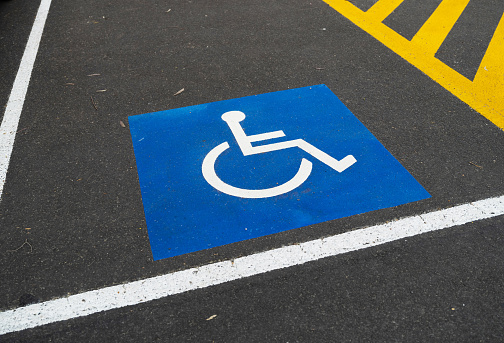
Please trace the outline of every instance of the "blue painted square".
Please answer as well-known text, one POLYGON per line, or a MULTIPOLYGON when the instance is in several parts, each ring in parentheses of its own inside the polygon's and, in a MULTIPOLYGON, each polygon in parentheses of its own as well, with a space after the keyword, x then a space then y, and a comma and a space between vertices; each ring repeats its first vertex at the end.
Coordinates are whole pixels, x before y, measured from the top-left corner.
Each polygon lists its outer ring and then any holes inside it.
POLYGON ((280 232, 335 219, 424 199, 431 196, 423 188, 325 85, 307 87, 128 117, 130 124, 150 242, 155 260, 179 255, 280 232), (282 130, 285 136, 273 138, 255 135, 257 141, 250 143, 253 153, 245 157, 229 125, 220 117, 228 111, 241 111, 246 117, 238 124, 252 142, 254 135, 282 130), (292 190, 279 190, 280 194, 263 197, 251 197, 245 190, 277 189, 294 178, 302 168, 306 174, 292 190), (306 146, 311 146, 339 161, 348 156, 346 169, 339 173, 306 146), (221 188, 216 182, 238 189, 238 196, 221 188), (275 147, 269 152, 257 153, 256 148, 263 146, 275 147), (203 162, 206 156, 207 174, 203 175, 203 162), (311 162, 312 168, 307 173, 305 166, 311 162), (213 172, 219 181, 207 177, 213 172), (293 145, 282 148, 281 141, 293 145))

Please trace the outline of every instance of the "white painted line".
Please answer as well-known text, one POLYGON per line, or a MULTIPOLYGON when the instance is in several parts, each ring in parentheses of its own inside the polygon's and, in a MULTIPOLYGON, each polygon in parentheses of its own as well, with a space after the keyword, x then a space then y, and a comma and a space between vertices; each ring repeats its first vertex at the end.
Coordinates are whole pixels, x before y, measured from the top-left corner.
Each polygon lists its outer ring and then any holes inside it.
POLYGON ((32 71, 50 6, 52 0, 42 0, 39 8, 16 76, 8 101, 0 129, 0 200, 2 195, 10 160, 18 125, 30 80, 32 71))
POLYGON ((421 215, 409 217, 388 223, 348 232, 341 234, 246 256, 230 261, 219 262, 138 281, 92 291, 11 310, 0 313, 0 335, 65 320, 89 315, 95 313, 137 304, 197 289, 221 284, 227 282, 324 258, 362 249, 429 232, 464 224, 483 219, 504 215, 504 196, 483 200, 421 215))

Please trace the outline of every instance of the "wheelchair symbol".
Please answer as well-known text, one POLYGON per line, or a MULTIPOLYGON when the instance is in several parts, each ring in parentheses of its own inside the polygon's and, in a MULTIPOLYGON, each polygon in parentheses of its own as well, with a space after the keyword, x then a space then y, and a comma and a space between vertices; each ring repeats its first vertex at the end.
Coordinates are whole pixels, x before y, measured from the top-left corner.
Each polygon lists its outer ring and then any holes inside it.
MULTIPOLYGON (((239 123, 245 119, 245 113, 238 111, 230 111, 223 114, 221 118, 227 123, 235 138, 244 156, 269 152, 286 149, 294 147, 298 147, 335 170, 341 173, 354 164, 356 160, 352 155, 348 155, 341 160, 337 160, 302 139, 297 139, 293 140, 257 146, 252 146, 251 142, 257 142, 286 136, 282 130, 247 136, 239 123)), ((215 171, 215 163, 217 159, 223 152, 229 148, 229 144, 225 142, 212 149, 205 157, 202 164, 202 172, 205 179, 212 187, 226 194, 237 197, 244 198, 265 198, 277 196, 291 191, 300 186, 309 176, 312 170, 312 163, 303 157, 299 169, 295 176, 284 184, 275 187, 263 189, 243 189, 232 186, 222 181, 217 175, 215 171)))

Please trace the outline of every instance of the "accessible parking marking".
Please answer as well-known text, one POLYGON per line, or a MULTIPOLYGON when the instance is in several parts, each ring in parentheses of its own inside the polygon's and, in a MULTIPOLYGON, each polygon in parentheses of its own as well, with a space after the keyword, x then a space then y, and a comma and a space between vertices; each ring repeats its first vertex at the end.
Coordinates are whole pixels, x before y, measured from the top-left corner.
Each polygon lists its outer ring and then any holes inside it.
POLYGON ((382 22, 399 7, 404 0, 378 0, 368 11, 363 11, 346 0, 323 0, 334 9, 427 75, 500 128, 504 130, 504 64, 504 16, 502 16, 473 80, 468 79, 434 56, 471 0, 443 0, 436 9, 411 40, 405 38, 382 22))
POLYGON ((430 232, 465 224, 471 222, 504 215, 504 196, 486 199, 420 215, 408 217, 387 223, 315 240, 249 255, 232 260, 214 263, 146 279, 87 292, 6 311, 0 313, 0 335, 23 330, 47 324, 85 316, 96 313, 138 304, 189 291, 221 284, 227 282, 305 263, 349 252, 355 251, 430 232))
POLYGON ((233 243, 357 214, 430 198, 429 194, 344 105, 326 85, 317 85, 134 116, 129 118, 151 248, 155 260, 166 258, 233 243))

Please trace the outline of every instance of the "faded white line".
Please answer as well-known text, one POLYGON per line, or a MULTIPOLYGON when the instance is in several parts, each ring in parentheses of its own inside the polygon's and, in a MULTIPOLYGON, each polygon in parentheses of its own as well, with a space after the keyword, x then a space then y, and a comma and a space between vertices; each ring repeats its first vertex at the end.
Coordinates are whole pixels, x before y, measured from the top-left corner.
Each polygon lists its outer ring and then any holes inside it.
POLYGON ((23 107, 34 64, 50 6, 52 0, 42 0, 37 13, 17 74, 8 101, 0 129, 0 201, 2 195, 14 143, 19 121, 23 107))
POLYGON ((362 249, 429 232, 464 224, 482 219, 495 217, 504 214, 504 196, 501 196, 407 218, 388 223, 348 232, 325 238, 271 250, 239 258, 232 261, 219 262, 138 281, 100 289, 7 311, 0 313, 0 335, 56 322, 89 315, 95 313, 137 304, 197 289, 221 284, 227 282, 324 258, 362 249))

